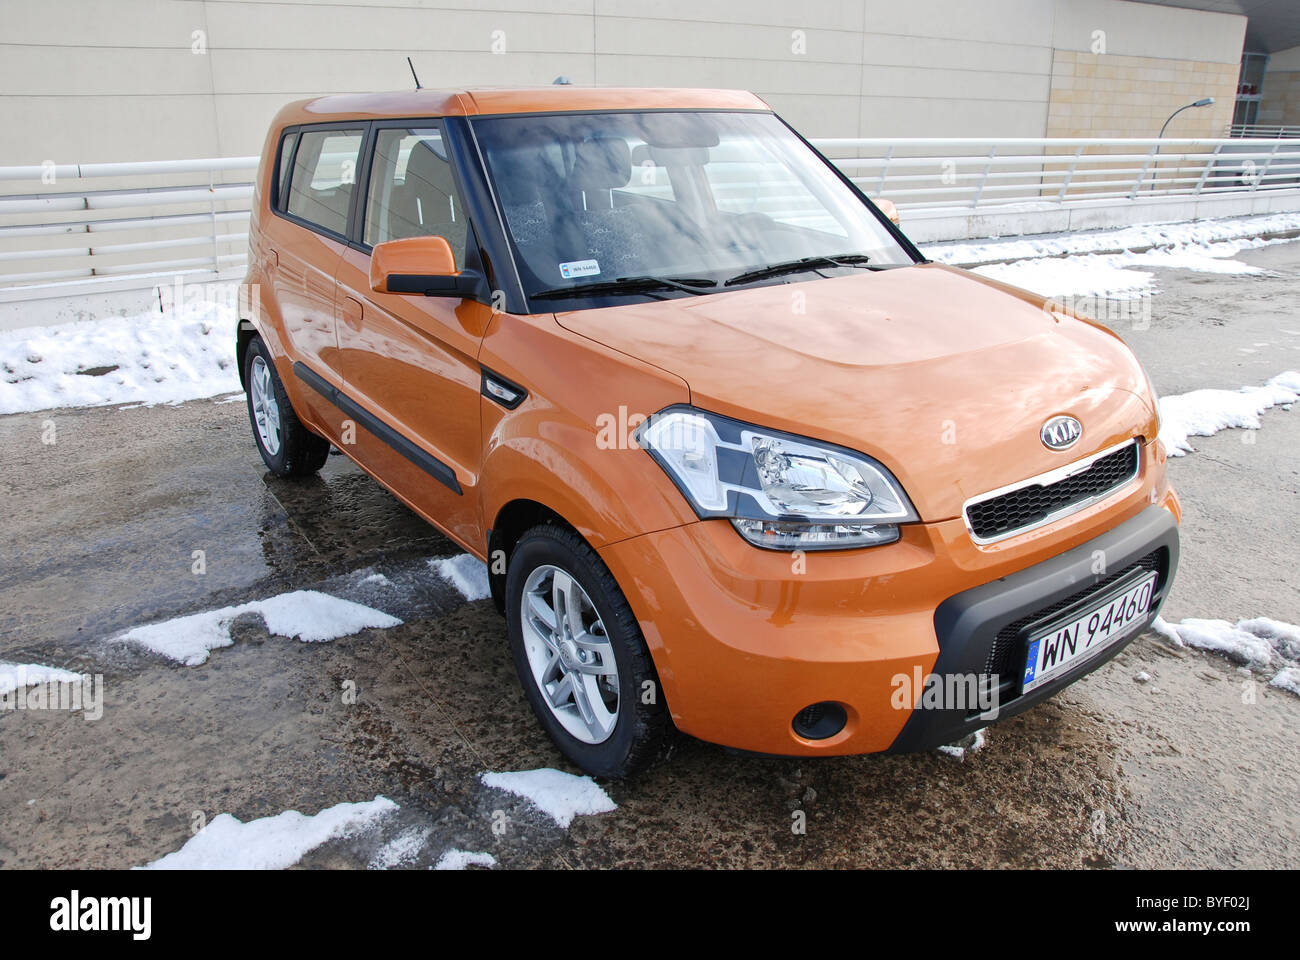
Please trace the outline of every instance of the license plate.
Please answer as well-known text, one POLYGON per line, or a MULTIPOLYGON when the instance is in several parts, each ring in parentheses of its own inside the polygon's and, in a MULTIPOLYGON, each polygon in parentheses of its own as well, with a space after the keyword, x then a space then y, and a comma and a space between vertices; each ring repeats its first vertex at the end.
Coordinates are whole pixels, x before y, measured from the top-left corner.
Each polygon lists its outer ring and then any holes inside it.
POLYGON ((1069 622, 1057 625, 1029 639, 1022 691, 1026 693, 1059 675, 1070 667, 1092 656, 1126 636, 1142 621, 1151 608, 1157 575, 1153 572, 1120 594, 1114 594, 1069 622))

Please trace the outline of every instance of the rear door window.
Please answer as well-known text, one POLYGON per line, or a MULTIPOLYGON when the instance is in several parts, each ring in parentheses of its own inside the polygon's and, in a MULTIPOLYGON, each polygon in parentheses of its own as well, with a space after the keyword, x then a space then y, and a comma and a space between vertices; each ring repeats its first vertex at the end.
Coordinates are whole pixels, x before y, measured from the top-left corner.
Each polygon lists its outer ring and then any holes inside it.
POLYGON ((365 132, 359 128, 302 132, 294 160, 286 204, 288 213, 329 232, 342 236, 346 233, 348 213, 356 178, 358 159, 365 132))

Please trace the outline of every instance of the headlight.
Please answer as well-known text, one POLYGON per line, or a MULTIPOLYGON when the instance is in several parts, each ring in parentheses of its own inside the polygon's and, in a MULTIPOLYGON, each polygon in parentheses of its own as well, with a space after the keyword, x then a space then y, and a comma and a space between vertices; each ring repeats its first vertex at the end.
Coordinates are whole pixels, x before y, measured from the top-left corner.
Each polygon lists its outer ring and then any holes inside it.
POLYGON ((727 517, 746 540, 758 546, 784 550, 843 549, 889 543, 899 538, 898 524, 919 519, 899 484, 883 466, 868 457, 843 448, 758 427, 689 407, 672 407, 652 417, 638 428, 635 440, 663 467, 701 518, 727 517))

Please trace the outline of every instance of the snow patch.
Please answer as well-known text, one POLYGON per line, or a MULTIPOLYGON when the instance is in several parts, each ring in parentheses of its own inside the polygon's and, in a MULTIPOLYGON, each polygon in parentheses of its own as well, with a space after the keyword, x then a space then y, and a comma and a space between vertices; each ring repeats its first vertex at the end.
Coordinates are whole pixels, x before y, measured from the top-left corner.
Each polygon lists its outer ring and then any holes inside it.
POLYGON ((490 590, 487 565, 470 554, 461 554, 454 557, 430 560, 429 565, 438 575, 456 588, 467 600, 474 601, 485 599, 490 596, 490 590))
POLYGON ((1262 269, 1230 258, 1243 247, 1259 246, 1276 241, 1235 241, 1198 247, 1185 246, 1147 251, 1037 258, 991 263, 974 267, 973 272, 1049 297, 1097 297, 1114 300, 1133 300, 1154 295, 1157 291, 1154 274, 1133 267, 1152 267, 1166 269, 1182 269, 1221 274, 1249 275, 1265 273, 1262 269))
POLYGON ((368 869, 391 869, 407 865, 413 862, 423 848, 432 831, 428 828, 412 828, 388 841, 376 851, 368 865, 368 869))
POLYGON ((55 683, 82 683, 83 675, 71 672, 63 669, 34 664, 19 664, 0 662, 0 696, 4 696, 26 687, 55 683))
POLYGON ((1274 377, 1261 387, 1243 387, 1237 390, 1205 389, 1159 398, 1161 422, 1160 440, 1170 456, 1181 456, 1194 450, 1188 439, 1193 436, 1210 436, 1226 428, 1261 429, 1260 413, 1274 406, 1291 404, 1300 399, 1300 372, 1288 371, 1274 377))
POLYGON ((56 408, 131 403, 149 405, 229 394, 240 391, 235 349, 236 310, 228 303, 184 303, 174 313, 145 313, 128 317, 105 317, 50 326, 0 331, 0 415, 56 408))
POLYGON ((1183 645, 1220 653, 1234 662, 1252 667, 1267 668, 1271 659, 1272 649, 1267 641, 1248 631, 1235 627, 1227 621, 1191 618, 1174 625, 1166 623, 1178 636, 1183 645))
POLYGON ((1180 646, 1187 646, 1218 653, 1250 670, 1278 670, 1270 684, 1300 695, 1300 627, 1265 617, 1239 620, 1235 625, 1224 620, 1185 619, 1174 625, 1157 616, 1152 628, 1162 635, 1171 638, 1180 646))
POLYGON ((617 806, 601 787, 588 776, 575 776, 549 767, 534 770, 514 772, 490 772, 479 775, 486 786, 501 790, 523 798, 554 819, 559 826, 567 829, 575 816, 599 814, 616 810, 617 806))
POLYGON ((1269 685, 1287 690, 1300 697, 1300 668, 1290 667, 1281 671, 1272 678, 1269 685))
POLYGON ((489 853, 464 851, 452 848, 443 854, 432 869, 439 870, 463 870, 469 867, 476 867, 493 868, 497 863, 496 858, 489 853))
POLYGON ((379 794, 372 801, 360 803, 341 803, 308 817, 293 810, 243 823, 230 814, 220 814, 191 838, 181 849, 148 864, 144 869, 183 870, 208 869, 285 869, 296 863, 311 850, 330 840, 349 837, 362 832, 398 809, 398 804, 379 794))
POLYGON ((258 613, 263 619, 269 633, 306 642, 323 642, 351 635, 365 628, 386 628, 400 625, 402 621, 374 608, 315 591, 305 590, 286 593, 266 599, 194 614, 131 629, 113 638, 115 641, 136 643, 187 666, 196 666, 205 662, 211 650, 232 645, 230 626, 234 619, 245 613, 258 613))
POLYGON ((1114 257, 1089 255, 1080 257, 1030 259, 1004 263, 995 263, 973 268, 975 273, 1031 291, 1045 297, 1076 297, 1093 296, 1115 300, 1135 300, 1155 293, 1154 274, 1142 271, 1125 269, 1126 264, 1114 257))
POLYGON ((986 744, 985 728, 981 728, 964 738, 957 744, 942 745, 937 748, 940 752, 962 761, 967 754, 973 754, 983 749, 986 744))
POLYGON ((1291 212, 1264 216, 1143 224, 1117 229, 975 241, 965 241, 925 245, 921 248, 928 258, 950 264, 972 264, 1023 259, 1136 250, 1154 247, 1186 248, 1192 246, 1228 249, 1233 241, 1240 241, 1235 248, 1260 246, 1285 240, 1260 240, 1265 235, 1300 230, 1300 213, 1291 212))

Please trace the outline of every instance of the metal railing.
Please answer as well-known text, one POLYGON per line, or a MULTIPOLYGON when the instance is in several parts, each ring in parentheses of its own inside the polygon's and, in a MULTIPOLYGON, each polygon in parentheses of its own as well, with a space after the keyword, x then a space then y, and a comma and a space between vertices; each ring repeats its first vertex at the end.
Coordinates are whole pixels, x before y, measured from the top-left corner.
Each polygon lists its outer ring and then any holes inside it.
POLYGON ((201 271, 219 272, 239 267, 246 259, 248 215, 252 193, 251 172, 257 168, 258 157, 0 167, 0 285, 53 283, 86 278, 201 271))
POLYGON ((1230 124, 1228 130, 1228 136, 1234 138, 1300 138, 1300 126, 1251 123, 1252 124, 1230 124))
POLYGON ((1122 202, 1148 197, 1176 197, 1300 187, 1300 142, 1286 139, 1071 139, 1045 138, 879 139, 824 139, 812 141, 870 195, 891 198, 901 208, 972 209, 1016 203, 1122 202))
MULTIPOLYGON (((1278 137, 1242 139, 865 138, 812 141, 869 195, 892 199, 902 211, 955 212, 1010 210, 1017 204, 1039 208, 1080 204, 1124 206, 1140 200, 1218 195, 1243 196, 1263 190, 1300 189, 1300 140, 1278 137)), ((0 167, 0 287, 55 284, 88 278, 235 272, 246 261, 248 212, 257 157, 152 162, 0 167)))

